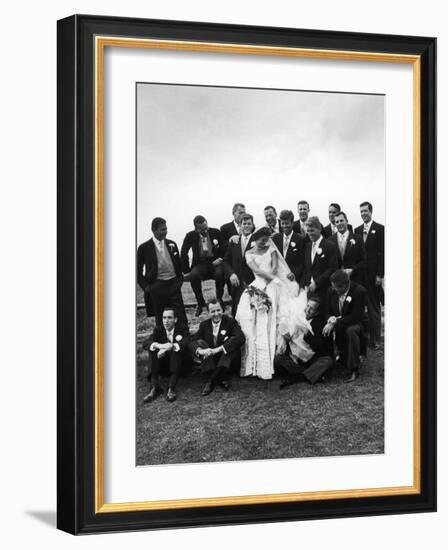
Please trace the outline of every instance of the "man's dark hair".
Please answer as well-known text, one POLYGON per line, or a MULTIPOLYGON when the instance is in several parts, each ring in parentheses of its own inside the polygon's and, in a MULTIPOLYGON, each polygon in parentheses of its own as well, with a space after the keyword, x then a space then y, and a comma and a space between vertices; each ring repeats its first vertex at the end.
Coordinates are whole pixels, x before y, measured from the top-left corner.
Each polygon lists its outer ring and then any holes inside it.
POLYGON ((269 210, 267 209, 272 209, 276 215, 277 213, 275 207, 271 205, 267 205, 266 207, 265 205, 264 211, 269 210))
POLYGON ((203 223, 207 221, 205 217, 201 215, 194 216, 193 223, 195 226, 203 223))
POLYGON ((282 210, 279 215, 279 219, 281 220, 294 222, 294 215, 292 211, 290 210, 282 210))
POLYGON ((362 206, 367 206, 370 212, 373 212, 373 207, 371 203, 367 201, 365 201, 360 204, 360 208, 364 207, 362 206))
POLYGON ((232 215, 235 212, 238 207, 241 207, 245 209, 245 205, 242 203, 235 203, 232 208, 232 215))
POLYGON ((175 308, 171 306, 165 306, 162 311, 162 316, 165 311, 172 311, 175 317, 177 318, 177 313, 175 308))
POLYGON ((316 216, 312 216, 307 219, 306 224, 308 226, 313 227, 320 230, 322 229, 322 226, 318 217, 316 216))
POLYGON ((344 211, 339 211, 335 216, 335 217, 344 216, 346 222, 348 222, 348 220, 347 216, 344 211))
POLYGON ((210 304, 211 305, 215 305, 217 304, 221 306, 222 307, 221 303, 217 298, 213 298, 207 301, 207 311, 209 311, 210 304))
POLYGON ((242 214, 240 218, 240 224, 242 224, 242 222, 246 220, 250 220, 252 224, 254 224, 254 220, 252 215, 248 213, 244 213, 246 214, 242 214))
POLYGON ((153 232, 158 229, 161 225, 165 225, 167 223, 166 220, 160 217, 157 217, 153 219, 151 223, 151 229, 153 232))
POLYGON ((340 286, 345 285, 348 283, 350 279, 348 274, 343 270, 341 269, 337 269, 330 277, 330 282, 335 284, 336 286, 340 286))
POLYGON ((330 203, 329 208, 332 207, 334 207, 337 211, 338 212, 342 211, 341 210, 341 206, 337 203, 330 203))
POLYGON ((297 205, 306 204, 308 207, 309 209, 309 205, 308 201, 304 200, 299 200, 301 201, 298 201, 297 205))

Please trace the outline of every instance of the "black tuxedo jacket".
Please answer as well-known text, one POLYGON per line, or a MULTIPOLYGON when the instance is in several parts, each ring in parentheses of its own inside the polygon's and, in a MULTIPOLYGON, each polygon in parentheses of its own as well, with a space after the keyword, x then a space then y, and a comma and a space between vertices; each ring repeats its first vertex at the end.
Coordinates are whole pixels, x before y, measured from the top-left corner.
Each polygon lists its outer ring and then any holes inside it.
MULTIPOLYGON (((137 252, 137 278, 139 286, 145 291, 147 290, 147 286, 157 280, 158 266, 155 241, 151 238, 139 246, 137 252)), ((167 246, 175 271, 177 277, 182 277, 182 267, 178 248, 175 242, 168 239, 166 239, 167 246)))
MULTIPOLYGON (((192 268, 198 264, 200 260, 199 249, 200 238, 199 233, 194 230, 187 233, 184 239, 181 250, 181 254, 182 268, 184 273, 188 273, 192 268), (192 257, 191 268, 188 254, 191 248, 192 252, 192 257)), ((215 228, 209 228, 208 231, 212 245, 213 256, 210 261, 213 261, 224 256, 225 246, 221 232, 215 228)))
POLYGON ((318 291, 325 291, 330 285, 329 279, 331 275, 337 268, 337 248, 327 239, 322 239, 319 246, 321 250, 319 255, 316 251, 315 257, 313 262, 311 262, 311 255, 312 245, 311 241, 307 242, 305 248, 305 265, 302 277, 301 286, 309 286, 312 277, 314 280, 318 291))
POLYGON ((338 269, 346 269, 350 268, 353 269, 351 280, 363 284, 364 282, 364 273, 366 265, 366 254, 363 239, 359 235, 349 231, 349 235, 344 255, 342 258, 341 256, 338 243, 338 236, 335 234, 327 240, 333 243, 337 249, 338 269))
POLYGON ((333 316, 339 317, 336 323, 336 328, 344 329, 351 325, 360 324, 364 326, 366 322, 366 315, 365 310, 367 293, 364 287, 356 283, 351 281, 349 291, 343 305, 342 312, 339 311, 339 297, 337 293, 330 288, 328 292, 327 311, 328 317, 333 316))
POLYGON ((310 239, 305 229, 305 232, 302 232, 301 223, 300 225, 300 220, 296 220, 293 225, 293 232, 301 236, 305 239, 306 242, 310 242, 310 239))
POLYGON ((199 340, 205 340, 211 348, 223 346, 227 354, 238 351, 245 341, 245 337, 238 323, 230 317, 223 315, 220 327, 216 347, 213 341, 213 333, 212 320, 210 319, 201 322, 197 331, 192 338, 191 347, 194 354, 199 346, 197 342, 199 340))
MULTIPOLYGON (((173 343, 177 343, 180 349, 179 352, 186 353, 189 349, 190 336, 188 328, 176 322, 174 329, 174 334, 173 343)), ((156 325, 151 335, 143 344, 143 348, 149 351, 150 347, 153 343, 157 343, 161 344, 168 343, 167 333, 163 325, 156 325)))
MULTIPOLYGON (((297 282, 300 283, 304 268, 305 243, 306 244, 305 238, 298 234, 293 232, 291 238, 286 254, 285 259, 291 271, 294 275, 297 282)), ((276 234, 271 238, 283 257, 283 249, 284 233, 276 234)))
POLYGON ((233 221, 222 225, 220 229, 224 242, 227 243, 230 238, 234 235, 238 235, 234 222, 233 221))
POLYGON ((309 332, 305 334, 304 339, 310 346, 315 353, 316 356, 321 356, 332 355, 332 347, 330 338, 323 336, 322 332, 325 325, 326 321, 325 317, 319 313, 310 321, 313 333, 309 332))
MULTIPOLYGON (((224 257, 224 269, 226 278, 228 278, 235 273, 242 283, 250 284, 254 279, 253 271, 247 266, 245 255, 243 258, 240 241, 242 237, 239 237, 237 242, 229 242, 224 257)), ((250 247, 253 240, 251 235, 246 248, 246 252, 250 247)))
MULTIPOLYGON (((323 228, 321 233, 324 238, 329 238, 333 236, 334 235, 332 232, 331 224, 329 224, 323 228)), ((349 231, 352 232, 353 232, 353 228, 351 224, 348 224, 347 226, 349 231)))
MULTIPOLYGON (((373 221, 366 240, 364 244, 366 252, 366 267, 365 271, 367 283, 374 284, 376 276, 383 278, 384 276, 384 226, 373 221)), ((359 235, 363 238, 364 225, 360 225, 355 229, 355 233, 359 235)))

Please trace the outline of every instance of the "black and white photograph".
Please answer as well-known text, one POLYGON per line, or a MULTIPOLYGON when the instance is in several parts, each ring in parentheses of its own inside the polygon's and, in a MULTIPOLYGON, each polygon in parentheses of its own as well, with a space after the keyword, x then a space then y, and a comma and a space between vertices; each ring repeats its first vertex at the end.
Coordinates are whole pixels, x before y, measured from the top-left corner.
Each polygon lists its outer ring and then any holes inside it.
POLYGON ((384 334, 385 312, 384 245, 386 218, 385 104, 383 95, 301 90, 245 88, 142 82, 136 83, 136 465, 153 465, 384 454, 384 334))

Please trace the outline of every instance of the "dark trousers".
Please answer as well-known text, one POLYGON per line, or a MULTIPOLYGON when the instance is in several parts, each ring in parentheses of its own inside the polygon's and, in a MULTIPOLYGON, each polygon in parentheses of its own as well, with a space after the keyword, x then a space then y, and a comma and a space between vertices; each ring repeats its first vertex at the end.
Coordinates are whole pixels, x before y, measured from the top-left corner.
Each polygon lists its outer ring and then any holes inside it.
POLYGON ((380 343, 381 333, 381 303, 382 287, 375 285, 374 281, 370 281, 366 284, 367 296, 367 308, 369 323, 369 342, 372 346, 376 343, 380 343))
POLYGON ((363 333, 363 329, 361 324, 356 324, 343 328, 336 328, 336 334, 335 343, 338 348, 341 362, 352 372, 357 372, 359 370, 360 360, 360 346, 363 333))
POLYGON ((160 376, 169 376, 169 387, 174 389, 181 371, 183 359, 183 355, 182 352, 169 351, 161 358, 157 358, 158 350, 154 351, 150 351, 149 354, 148 379, 150 380, 152 386, 157 387, 160 385, 160 376))
POLYGON ((274 362, 274 366, 276 374, 285 375, 289 377, 302 376, 310 383, 314 384, 321 379, 324 374, 335 364, 331 356, 321 356, 313 357, 308 363, 295 363, 287 354, 275 356, 274 362))
POLYGON ((190 274, 190 280, 191 286, 195 295, 198 306, 205 306, 205 301, 202 292, 201 282, 210 279, 215 279, 216 297, 221 302, 224 290, 224 268, 222 263, 216 266, 212 265, 211 261, 203 261, 192 268, 190 274))
POLYGON ((150 306, 151 305, 155 316, 156 324, 162 324, 162 317, 163 309, 168 306, 172 307, 175 309, 179 322, 185 326, 189 326, 185 312, 181 290, 182 284, 182 280, 179 278, 174 278, 166 281, 162 280, 157 280, 153 283, 149 285, 149 296, 145 295, 145 301, 147 314, 149 317, 151 313, 150 306), (151 303, 149 304, 149 299, 151 303))
MULTIPOLYGON (((223 352, 219 354, 209 357, 201 361, 200 366, 201 373, 208 375, 208 381, 210 382, 229 379, 232 365, 239 357, 238 350, 227 354, 223 352)), ((205 340, 198 340, 197 343, 199 348, 205 349, 211 347, 205 340)))
POLYGON ((232 285, 231 286, 232 310, 231 312, 233 317, 235 317, 238 305, 241 297, 244 291, 243 281, 240 278, 240 285, 236 287, 232 285))

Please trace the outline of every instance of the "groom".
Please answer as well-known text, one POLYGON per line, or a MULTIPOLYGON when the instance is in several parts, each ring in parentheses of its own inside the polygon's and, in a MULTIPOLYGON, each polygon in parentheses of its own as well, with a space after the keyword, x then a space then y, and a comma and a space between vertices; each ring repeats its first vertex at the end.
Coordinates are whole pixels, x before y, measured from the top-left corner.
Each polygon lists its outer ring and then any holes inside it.
POLYGON ((282 210, 279 215, 280 225, 282 232, 273 235, 272 240, 284 258, 290 270, 288 275, 288 279, 300 282, 304 267, 305 238, 293 231, 294 219, 294 215, 292 211, 288 210, 282 210))
POLYGON ((253 242, 252 237, 254 229, 253 217, 249 214, 243 214, 240 219, 241 235, 232 237, 228 244, 224 259, 224 268, 226 277, 230 283, 232 302, 232 316, 235 317, 238 304, 244 290, 244 286, 249 284, 253 281, 254 276, 251 270, 247 265, 245 258, 245 253, 251 246, 253 242))

